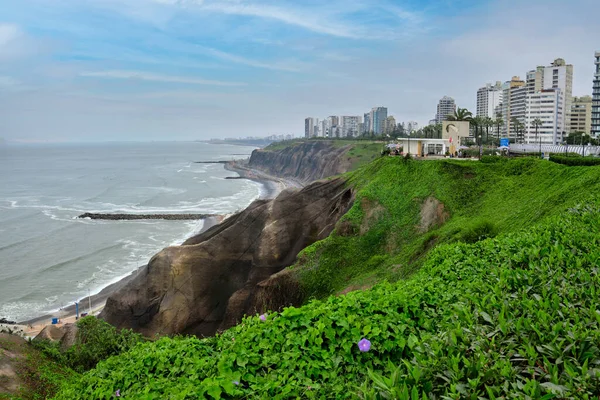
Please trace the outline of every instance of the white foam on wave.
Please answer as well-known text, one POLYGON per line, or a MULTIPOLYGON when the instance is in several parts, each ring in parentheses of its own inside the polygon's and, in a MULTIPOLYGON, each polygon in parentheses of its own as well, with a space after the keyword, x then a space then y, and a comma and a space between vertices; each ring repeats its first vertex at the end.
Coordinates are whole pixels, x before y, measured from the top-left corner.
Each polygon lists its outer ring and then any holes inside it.
MULTIPOLYGON (((152 225, 166 223, 173 227, 176 222, 185 226, 182 233, 170 240, 158 233, 149 235, 145 241, 138 241, 130 239, 118 240, 126 254, 117 258, 110 258, 93 268, 88 276, 79 280, 71 289, 57 295, 49 296, 42 301, 19 301, 0 305, 0 316, 10 317, 14 319, 23 319, 38 315, 50 314, 57 315, 60 308, 67 304, 71 304, 78 299, 84 299, 83 307, 87 310, 87 296, 97 294, 105 288, 123 279, 148 262, 150 258, 166 246, 179 245, 202 230, 205 220, 192 220, 190 221, 135 221, 137 223, 152 225)), ((94 203, 102 208, 96 212, 124 212, 153 213, 186 212, 220 214, 231 214, 248 205, 260 196, 262 185, 256 182, 245 180, 240 180, 235 183, 238 189, 234 194, 228 196, 205 198, 197 202, 191 201, 182 202, 170 207, 139 207, 131 204, 121 205, 110 203, 94 203)), ((79 206, 83 204, 75 204, 76 208, 58 205, 46 206, 38 204, 24 204, 14 199, 10 204, 15 208, 36 208, 45 209, 48 216, 60 219, 65 212, 73 211, 80 212, 79 206)), ((101 221, 77 219, 78 223, 94 224, 99 223, 130 223, 134 221, 101 221)), ((68 221, 73 222, 70 215, 68 221)))

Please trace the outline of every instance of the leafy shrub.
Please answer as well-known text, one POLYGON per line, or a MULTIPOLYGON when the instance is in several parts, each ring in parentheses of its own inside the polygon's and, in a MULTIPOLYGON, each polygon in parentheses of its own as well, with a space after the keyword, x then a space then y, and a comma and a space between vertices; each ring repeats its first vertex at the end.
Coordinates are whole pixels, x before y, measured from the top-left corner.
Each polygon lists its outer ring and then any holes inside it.
POLYGON ((75 345, 71 347, 64 352, 60 352, 59 343, 46 341, 32 343, 46 355, 61 364, 69 367, 76 371, 81 372, 86 371, 96 366, 97 363, 111 356, 126 352, 137 344, 143 341, 143 337, 139 334, 135 333, 131 330, 125 329, 119 330, 104 321, 88 315, 77 322, 78 331, 75 345))
POLYGON ((122 397, 141 399, 250 398, 347 398, 454 399, 505 398, 509 399, 568 398, 590 399, 600 391, 600 318, 596 308, 600 298, 600 277, 598 273, 600 218, 597 207, 575 209, 534 228, 473 244, 462 243, 439 246, 432 251, 420 272, 408 280, 393 284, 383 283, 370 290, 312 302, 301 308, 291 308, 259 318, 251 317, 216 338, 166 338, 134 347, 127 353, 101 362, 58 395, 57 399, 110 399, 118 389, 122 397), (364 337, 370 341, 369 351, 361 351, 357 344, 364 337))
POLYGON ((588 157, 572 157, 554 154, 552 154, 549 159, 553 162, 569 166, 595 166, 600 165, 600 158, 588 157))

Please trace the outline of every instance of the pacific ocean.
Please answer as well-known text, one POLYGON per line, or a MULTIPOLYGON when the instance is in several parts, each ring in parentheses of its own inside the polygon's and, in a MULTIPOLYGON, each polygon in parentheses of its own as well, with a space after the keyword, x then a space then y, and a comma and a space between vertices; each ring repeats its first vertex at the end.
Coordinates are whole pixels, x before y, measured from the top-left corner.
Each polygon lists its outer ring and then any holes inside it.
POLYGON ((45 314, 52 313, 119 280, 147 262, 150 257, 166 246, 179 244, 202 228, 203 221, 172 221, 156 220, 134 221, 108 221, 76 219, 83 212, 122 213, 176 213, 229 214, 244 208, 261 195, 262 185, 248 180, 228 180, 224 178, 238 174, 224 170, 223 164, 200 164, 193 161, 231 160, 249 157, 253 147, 211 144, 199 142, 154 142, 147 143, 10 145, 0 147, 0 317, 21 321, 45 314))

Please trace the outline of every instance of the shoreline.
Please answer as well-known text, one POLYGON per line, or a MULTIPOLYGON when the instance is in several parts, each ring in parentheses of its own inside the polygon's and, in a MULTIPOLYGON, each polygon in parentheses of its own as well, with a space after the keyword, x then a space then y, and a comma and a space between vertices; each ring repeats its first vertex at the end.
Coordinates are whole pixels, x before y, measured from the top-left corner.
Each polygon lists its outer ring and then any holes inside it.
POLYGON ((292 179, 276 177, 255 169, 249 167, 246 160, 236 160, 224 164, 224 168, 229 171, 235 172, 239 174, 241 179, 247 179, 261 184, 264 186, 266 193, 258 198, 263 199, 273 199, 284 190, 288 188, 292 188, 299 189, 304 187, 304 184, 298 181, 292 179))
MULTIPOLYGON (((260 171, 249 168, 245 162, 240 160, 223 163, 226 170, 238 173, 240 179, 247 179, 259 183, 264 187, 263 192, 259 195, 259 199, 273 199, 286 188, 301 188, 305 185, 292 180, 274 177, 260 171)), ((45 326, 52 325, 52 318, 59 318, 57 327, 76 322, 76 305, 72 304, 56 311, 12 324, 0 324, 0 330, 9 329, 16 333, 26 337, 32 338, 38 335, 45 326)), ((103 288, 96 294, 78 299, 80 318, 83 313, 89 315, 98 315, 104 307, 109 296, 123 287, 136 276, 146 265, 141 265, 125 277, 103 288), (91 311, 89 306, 91 301, 91 311)), ((202 228, 195 236, 203 233, 212 227, 222 222, 226 216, 220 215, 206 217, 202 228)))

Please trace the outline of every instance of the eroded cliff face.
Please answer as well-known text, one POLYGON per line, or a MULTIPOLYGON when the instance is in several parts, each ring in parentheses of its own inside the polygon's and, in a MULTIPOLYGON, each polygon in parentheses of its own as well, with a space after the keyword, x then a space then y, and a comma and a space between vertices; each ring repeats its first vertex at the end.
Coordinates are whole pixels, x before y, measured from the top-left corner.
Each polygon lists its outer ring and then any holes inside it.
POLYGON ((336 147, 330 143, 323 141, 314 141, 291 146, 281 150, 274 151, 259 149, 253 151, 249 161, 249 166, 266 172, 275 176, 293 178, 305 182, 310 182, 327 177, 341 174, 347 172, 350 168, 350 163, 346 154, 350 146, 336 147))
POLYGON ((256 313, 267 306, 271 309, 294 303, 299 297, 289 292, 295 283, 278 272, 294 262, 299 251, 311 244, 328 236, 338 220, 352 205, 354 195, 342 178, 326 181, 317 181, 300 190, 287 189, 275 199, 255 201, 246 209, 179 246, 167 248, 155 255, 130 283, 109 297, 100 317, 119 328, 131 328, 148 336, 182 333, 206 336, 235 325, 246 314, 256 313), (278 291, 282 292, 281 298, 275 298, 278 291))

